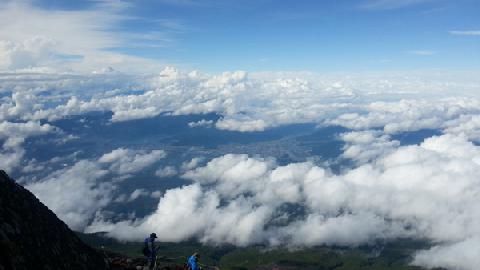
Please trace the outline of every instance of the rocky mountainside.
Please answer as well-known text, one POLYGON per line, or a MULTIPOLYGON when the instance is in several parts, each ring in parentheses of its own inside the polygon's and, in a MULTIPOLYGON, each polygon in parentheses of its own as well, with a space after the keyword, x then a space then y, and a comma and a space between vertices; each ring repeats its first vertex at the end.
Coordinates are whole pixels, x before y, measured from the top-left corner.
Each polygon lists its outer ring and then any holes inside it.
POLYGON ((95 270, 108 269, 102 254, 83 243, 55 214, 44 205, 30 192, 9 178, 5 172, 0 170, 0 270, 59 270, 63 269, 80 270, 95 270))

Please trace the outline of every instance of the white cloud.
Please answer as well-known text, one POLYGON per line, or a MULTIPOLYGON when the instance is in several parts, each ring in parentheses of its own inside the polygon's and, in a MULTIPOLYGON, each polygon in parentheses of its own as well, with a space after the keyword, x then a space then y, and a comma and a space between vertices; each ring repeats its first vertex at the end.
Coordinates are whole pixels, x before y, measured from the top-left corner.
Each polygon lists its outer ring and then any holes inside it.
POLYGON ((94 162, 86 161, 80 161, 71 167, 59 171, 46 177, 44 180, 26 185, 26 188, 32 192, 74 230, 81 230, 89 223, 95 212, 110 203, 112 194, 114 190, 114 186, 107 182, 101 183, 97 183, 98 180, 109 172, 97 166, 94 162))
POLYGON ((165 166, 167 167, 159 168, 155 173, 155 175, 161 178, 174 176, 178 173, 176 168, 172 166, 165 166))
POLYGON ((55 47, 55 42, 44 37, 37 36, 17 43, 9 41, 0 41, 0 70, 11 69, 20 69, 38 66, 38 63, 44 63, 45 65, 52 64, 52 58, 55 53, 52 49, 55 47))
POLYGON ((40 124, 39 122, 35 122, 31 121, 23 123, 15 123, 4 121, 0 123, 0 139, 5 139, 3 147, 6 148, 12 148, 20 146, 24 141, 28 137, 43 135, 55 131, 54 127, 48 124, 40 124))
POLYGON ((472 140, 480 141, 480 115, 472 114, 466 114, 459 117, 449 121, 444 124, 446 134, 447 133, 462 135, 466 136, 472 140))
POLYGON ((415 257, 413 264, 424 266, 430 268, 441 267, 451 269, 457 269, 461 270, 466 269, 475 269, 475 266, 479 264, 480 260, 476 254, 478 254, 478 248, 480 245, 480 239, 478 237, 459 242, 440 246, 436 246, 428 250, 419 252, 415 257))
POLYGON ((329 124, 340 125, 352 129, 359 130, 377 128, 382 128, 384 133, 392 134, 409 131, 415 131, 423 129, 442 129, 448 121, 459 118, 463 115, 479 114, 475 108, 479 104, 480 100, 476 98, 457 97, 459 98, 423 99, 414 99, 386 102, 373 102, 366 105, 358 112, 342 114, 335 118, 325 121, 329 124))
POLYGON ((361 214, 343 215, 336 218, 330 218, 320 215, 309 215, 306 219, 296 223, 286 228, 285 232, 292 235, 292 241, 294 245, 305 246, 314 246, 319 244, 353 246, 370 242, 377 238, 382 237, 383 230, 388 229, 382 217, 371 213, 359 213, 361 214))
POLYGON ((195 122, 190 122, 189 121, 188 126, 192 128, 197 127, 211 127, 213 124, 213 120, 208 120, 202 119, 202 120, 195 122))
POLYGON ((19 148, 13 148, 15 149, 10 149, 4 150, 3 148, 0 152, 0 163, 2 167, 2 171, 3 170, 9 173, 15 170, 22 163, 24 154, 25 154, 25 150, 19 148))
POLYGON ((145 151, 120 148, 103 155, 97 159, 83 159, 76 162, 71 166, 66 167, 53 172, 38 181, 28 183, 26 187, 73 229, 81 231, 87 227, 95 216, 106 206, 114 201, 117 202, 132 201, 137 199, 141 196, 149 196, 153 195, 142 189, 137 189, 128 196, 120 195, 114 199, 118 180, 111 176, 119 176, 121 180, 126 174, 137 172, 154 163, 165 156, 164 151, 160 150, 145 151))
POLYGON ((442 73, 436 74, 413 75, 409 73, 369 75, 356 74, 340 75, 264 73, 255 73, 248 76, 243 72, 222 73, 216 76, 209 76, 196 72, 185 73, 173 68, 167 68, 153 76, 128 76, 124 74, 98 74, 90 76, 39 74, 5 74, 0 91, 12 91, 0 106, 0 119, 21 119, 25 121, 45 119, 53 120, 72 114, 76 115, 92 111, 113 111, 112 121, 123 121, 153 117, 163 113, 183 114, 204 113, 216 113, 222 116, 217 122, 204 121, 200 124, 211 124, 220 129, 248 132, 259 131, 282 125, 301 123, 335 124, 356 129, 369 129, 373 127, 383 127, 387 133, 417 130, 423 128, 441 128, 443 122, 457 118, 462 114, 478 113, 478 88, 480 84, 474 75, 469 73, 455 75, 442 73), (141 93, 131 94, 131 89, 141 89, 141 93), (56 101, 52 106, 51 99, 56 101))
POLYGON ((162 196, 162 192, 160 191, 155 191, 153 192, 149 195, 153 198, 157 198, 158 199, 162 196))
MULTIPOLYGON (((8 172, 11 172, 15 170, 23 163, 28 163, 23 158, 26 152, 22 147, 22 145, 26 139, 30 137, 44 135, 56 131, 55 127, 48 124, 42 124, 32 121, 16 123, 5 121, 0 121, 0 141, 3 140, 3 143, 0 149, 0 162, 2 169, 8 172)), ((28 170, 28 165, 26 164, 27 168, 28 170)))
MULTIPOLYGON (((133 17, 124 15, 124 11, 128 6, 125 2, 97 1, 91 7, 80 10, 67 10, 43 9, 27 1, 7 1, 0 4, 0 70, 12 70, 37 67, 53 67, 62 71, 71 69, 83 71, 102 68, 106 66, 112 66, 121 70, 137 70, 141 67, 147 69, 160 66, 158 62, 128 55, 105 50, 109 48, 123 47, 133 43, 141 43, 145 41, 145 37, 134 34, 116 31, 110 31, 122 22, 136 19, 133 17)), ((166 35, 163 33, 152 34, 156 36, 156 44, 162 43, 158 36, 166 35)), ((147 38, 152 39, 151 35, 147 38)))
POLYGON ((193 169, 199 165, 199 163, 203 161, 203 158, 199 157, 194 157, 196 158, 192 158, 191 160, 187 162, 183 162, 181 165, 181 170, 183 170, 184 171, 193 169))
POLYGON ((142 196, 148 196, 150 195, 149 192, 144 189, 136 189, 131 193, 129 198, 128 201, 130 202, 135 200, 142 196))
MULTIPOLYGON (((457 269, 468 270, 476 269, 478 259, 475 252, 463 252, 460 257, 454 256, 467 244, 470 250, 477 250, 480 219, 478 194, 479 190, 480 148, 461 136, 445 135, 427 139, 420 145, 402 146, 378 156, 375 161, 336 175, 311 163, 301 163, 279 166, 274 161, 240 155, 226 155, 212 160, 205 165, 188 172, 183 176, 196 182, 191 185, 169 190, 160 200, 157 211, 144 219, 110 224, 110 235, 124 239, 136 239, 151 231, 155 231, 162 241, 177 241, 194 237, 205 243, 230 243, 242 246, 260 242, 268 242, 274 245, 283 244, 302 246, 328 244, 355 245, 367 243, 379 239, 391 239, 399 237, 409 237, 432 240, 433 248, 417 253, 414 263, 424 266, 452 266, 457 262, 457 269), (286 214, 280 207, 286 203, 306 207, 306 214, 285 225, 275 225, 272 221, 286 214), (184 220, 196 216, 197 222, 187 227, 184 220)), ((359 142, 374 141, 375 137, 364 136, 359 142)))
POLYGON ((354 160, 362 164, 374 161, 380 156, 382 156, 389 152, 394 151, 400 145, 400 141, 392 141, 388 135, 382 135, 382 132, 378 131, 357 131, 345 133, 341 135, 342 140, 346 142, 346 145, 344 147, 342 157, 354 160))
POLYGON ((137 172, 153 164, 167 155, 163 150, 153 150, 149 152, 145 151, 134 150, 122 148, 118 148, 109 153, 105 154, 99 158, 98 162, 102 163, 109 164, 110 170, 115 172, 118 174, 128 174, 137 172))

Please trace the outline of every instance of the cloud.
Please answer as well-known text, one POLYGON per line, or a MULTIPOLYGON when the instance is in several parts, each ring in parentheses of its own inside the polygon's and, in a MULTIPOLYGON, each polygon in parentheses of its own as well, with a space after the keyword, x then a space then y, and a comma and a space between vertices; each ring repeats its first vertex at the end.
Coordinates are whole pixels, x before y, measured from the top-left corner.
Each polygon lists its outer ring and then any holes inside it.
POLYGON ((471 114, 478 111, 478 87, 480 83, 472 73, 411 74, 407 73, 330 75, 286 73, 262 73, 228 72, 211 76, 196 72, 185 72, 172 68, 165 68, 159 74, 147 76, 135 76, 118 73, 112 73, 77 76, 73 74, 4 74, 0 90, 7 92, 0 107, 0 119, 11 120, 20 118, 26 121, 53 120, 72 115, 77 115, 93 111, 113 111, 112 121, 117 122, 154 117, 163 113, 178 115, 216 113, 222 116, 219 120, 202 122, 190 125, 211 124, 219 129, 246 132, 262 131, 277 126, 302 123, 334 124, 356 129, 370 129, 374 126, 384 127, 386 132, 391 133, 426 128, 441 128, 442 122, 452 120, 463 114, 471 114))
POLYGON ((15 123, 6 121, 0 121, 0 142, 4 141, 0 149, 0 162, 4 171, 12 172, 18 168, 24 162, 26 167, 24 169, 32 168, 32 161, 27 163, 23 158, 26 152, 22 147, 22 145, 28 137, 40 136, 57 131, 57 130, 54 126, 47 124, 42 124, 32 121, 15 123))
POLYGON ((470 115, 462 115, 459 117, 449 121, 444 124, 446 134, 447 133, 456 134, 465 136, 472 140, 480 141, 480 115, 470 115))
POLYGON ((167 167, 159 168, 160 169, 156 170, 155 175, 161 178, 174 176, 178 173, 176 168, 172 166, 165 166, 167 167))
POLYGON ((160 191, 155 191, 153 192, 149 195, 153 198, 159 199, 162 195, 162 192, 160 191))
POLYGON ((38 181, 27 183, 26 187, 73 229, 82 231, 91 223, 92 219, 100 213, 102 209, 114 201, 119 202, 135 200, 141 196, 152 196, 145 189, 136 189, 128 198, 120 196, 114 199, 116 194, 118 181, 123 179, 126 174, 137 172, 151 165, 166 155, 162 150, 156 150, 148 151, 119 148, 103 155, 97 159, 84 159, 77 161, 72 165, 52 172, 47 175, 38 181))
POLYGON ((100 214, 105 207, 119 198, 125 202, 133 195, 118 196, 115 182, 153 166, 166 155, 164 151, 118 148, 98 157, 73 161, 71 165, 45 176, 27 186, 72 227, 82 230, 108 229, 111 235, 120 238, 139 239, 154 230, 165 241, 177 241, 194 238, 206 243, 229 243, 242 246, 257 243, 304 245, 330 244, 357 245, 379 239, 410 237, 431 239, 434 246, 431 250, 418 253, 417 263, 427 265, 421 256, 439 258, 442 250, 478 236, 475 223, 477 200, 478 147, 470 142, 479 138, 477 125, 480 105, 478 90, 480 83, 474 73, 415 73, 317 74, 305 72, 261 73, 229 72, 209 76, 198 71, 186 72, 173 68, 165 68, 158 74, 138 76, 114 72, 92 74, 8 72, 1 74, 0 99, 1 138, 5 144, 0 156, 4 164, 36 164, 23 159, 22 138, 57 132, 61 137, 74 134, 65 134, 51 123, 45 124, 41 122, 94 111, 113 111, 112 121, 129 121, 164 114, 218 113, 221 118, 211 123, 217 128, 244 132, 259 131, 288 124, 313 123, 321 126, 336 125, 351 129, 338 137, 346 143, 341 157, 353 160, 356 166, 336 175, 313 162, 295 163, 280 166, 273 158, 243 155, 225 155, 209 161, 197 157, 176 167, 155 167, 160 177, 177 173, 194 183, 162 193, 148 194, 137 191, 133 197, 150 196, 159 198, 158 210, 145 218, 114 221, 100 214), (431 128, 446 135, 430 138, 420 145, 402 146, 391 135, 431 128), (192 224, 183 222, 191 216, 199 217, 198 223, 192 224), (59 203, 72 197, 72 203, 59 203), (55 190, 66 190, 57 196, 55 190))
POLYGON ((23 69, 38 66, 38 63, 44 63, 45 65, 52 64, 52 59, 55 53, 52 49, 55 45, 55 41, 43 37, 37 36, 17 43, 9 41, 0 41, 0 69, 23 69))
POLYGON ((153 164, 167 155, 163 150, 152 150, 148 152, 146 151, 133 150, 122 148, 118 148, 109 153, 105 154, 98 159, 98 162, 108 164, 110 171, 114 171, 118 174, 128 174, 137 172, 153 164))
POLYGON ((112 195, 115 188, 111 183, 107 182, 101 183, 96 182, 109 172, 101 168, 93 162, 87 161, 79 161, 71 167, 56 172, 50 175, 44 180, 26 185, 26 188, 32 192, 74 230, 82 230, 90 221, 96 211, 109 204, 112 199, 112 195))
POLYGON ((246 155, 226 155, 209 161, 206 165, 187 172, 183 176, 194 181, 191 185, 168 190, 160 200, 156 212, 143 219, 110 223, 110 235, 123 239, 136 239, 151 231, 156 231, 160 239, 166 241, 177 241, 194 238, 206 243, 229 243, 242 246, 261 242, 276 245, 312 246, 325 244, 338 245, 360 245, 380 239, 393 239, 399 237, 411 237, 421 239, 431 239, 433 248, 418 252, 413 263, 424 266, 450 266, 457 262, 457 269, 472 270, 476 268, 477 257, 475 252, 463 252, 461 263, 455 255, 462 247, 468 245, 472 251, 477 249, 479 233, 478 204, 480 157, 480 148, 461 136, 443 135, 427 139, 420 145, 402 146, 379 155, 376 160, 336 175, 311 163, 295 163, 281 166, 271 159, 252 158, 246 155), (294 217, 292 212, 281 210, 287 204, 305 207, 305 213, 294 217), (184 221, 193 217, 198 221, 188 227, 184 221), (273 221, 290 216, 290 221, 279 223, 273 221), (451 255, 443 256, 451 251, 451 255))
POLYGON ((195 122, 190 122, 189 121, 188 126, 192 128, 197 127, 211 127, 213 124, 214 123, 213 120, 208 120, 202 119, 202 120, 195 122))
POLYGON ((388 135, 384 135, 379 131, 362 131, 350 132, 341 134, 341 139, 346 143, 343 148, 344 152, 341 156, 344 158, 351 159, 356 161, 360 164, 368 163, 373 161, 389 152, 396 150, 401 143, 398 141, 392 141, 388 135))
POLYGON ((465 30, 461 31, 457 30, 452 30, 454 31, 449 31, 450 34, 454 35, 471 36, 480 36, 480 30, 465 30))
POLYGON ((24 141, 28 137, 43 135, 55 131, 55 127, 51 125, 47 124, 41 124, 38 122, 30 121, 23 123, 15 123, 4 121, 0 123, 0 139, 4 139, 5 141, 3 145, 4 148, 12 148, 20 146, 24 141))
POLYGON ((203 158, 199 157, 194 157, 196 158, 192 158, 191 160, 187 162, 183 162, 181 165, 181 170, 183 170, 184 171, 193 169, 199 165, 199 163, 203 161, 203 158))
POLYGON ((413 264, 423 266, 430 268, 441 267, 446 267, 449 269, 474 269, 474 266, 480 264, 480 259, 475 254, 480 244, 480 239, 478 237, 455 243, 440 246, 436 246, 428 250, 419 252, 415 257, 413 264))
MULTIPOLYGON (((373 160, 382 152, 382 148, 391 149, 396 144, 381 136, 428 129, 437 130, 444 133, 463 134, 473 140, 478 140, 477 116, 480 112, 480 100, 477 95, 480 83, 472 73, 429 73, 421 74, 400 73, 329 75, 306 73, 263 73, 227 72, 215 75, 207 75, 197 71, 186 72, 173 68, 165 68, 158 74, 141 76, 112 72, 101 74, 81 75, 73 74, 12 72, 1 74, 0 139, 4 139, 1 152, 4 168, 10 171, 30 162, 23 159, 25 152, 21 145, 25 138, 55 132, 60 138, 72 138, 77 134, 63 134, 61 130, 51 124, 38 124, 45 119, 51 121, 72 115, 79 115, 93 111, 113 111, 112 121, 125 121, 153 117, 160 114, 172 114, 215 113, 221 116, 218 120, 200 121, 200 124, 210 124, 218 129, 245 132, 259 132, 271 128, 289 124, 312 123, 323 126, 332 125, 342 126, 356 132, 362 132, 377 129, 382 131, 374 135, 377 139, 367 144, 347 143, 344 156, 361 164, 373 160)), ((138 153, 119 149, 104 158, 116 156, 117 160, 110 165, 126 174, 136 173, 142 167, 141 163, 150 164, 161 157, 161 151, 137 160, 134 156, 138 153)), ((178 171, 184 171, 192 168, 179 166, 178 171)))
POLYGON ((148 196, 150 195, 149 192, 144 189, 136 189, 131 193, 129 198, 128 201, 130 202, 135 200, 142 196, 148 196))
POLYGON ((3 170, 10 173, 11 172, 18 168, 21 163, 22 163, 24 155, 25 155, 25 150, 19 148, 16 148, 12 149, 6 149, 8 150, 2 149, 0 152, 0 164, 2 164, 2 170, 3 170))
POLYGON ((479 100, 476 98, 450 98, 432 99, 417 99, 403 100, 391 102, 373 102, 367 105, 358 112, 351 112, 339 115, 336 118, 327 120, 326 123, 333 125, 339 125, 356 130, 361 130, 379 128, 383 129, 384 133, 389 134, 426 129, 444 129, 447 125, 450 130, 455 123, 461 124, 458 121, 450 122, 452 120, 467 116, 477 114, 475 107, 479 100))
POLYGON ((97 1, 89 7, 79 10, 66 10, 44 9, 27 1, 7 1, 0 4, 0 70, 14 70, 39 67, 50 67, 60 71, 77 70, 85 72, 94 69, 100 69, 108 66, 112 66, 119 70, 136 70, 140 67, 151 68, 160 66, 158 62, 111 51, 106 49, 124 47, 130 44, 149 43, 152 36, 156 37, 155 44, 164 43, 165 38, 159 39, 160 35, 165 37, 165 33, 150 33, 148 37, 120 31, 112 31, 121 23, 137 19, 123 14, 129 4, 119 1, 97 1))
POLYGON ((320 243, 330 245, 356 246, 361 243, 369 243, 374 239, 379 237, 387 227, 382 217, 369 213, 359 213, 361 214, 342 215, 336 218, 326 218, 322 215, 309 215, 307 219, 296 223, 288 227, 284 230, 287 234, 292 235, 292 244, 302 246, 314 246, 320 243))

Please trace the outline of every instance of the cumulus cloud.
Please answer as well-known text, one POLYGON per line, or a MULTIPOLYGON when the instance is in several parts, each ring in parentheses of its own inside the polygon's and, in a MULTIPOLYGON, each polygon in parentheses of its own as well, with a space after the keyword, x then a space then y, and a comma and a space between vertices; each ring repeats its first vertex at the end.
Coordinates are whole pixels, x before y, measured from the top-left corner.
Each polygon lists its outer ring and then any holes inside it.
POLYGON ((25 150, 19 148, 16 148, 12 149, 7 149, 9 150, 2 149, 0 152, 0 164, 2 164, 2 169, 7 172, 11 172, 17 168, 22 163, 24 154, 25 154, 25 150))
POLYGON ((189 161, 183 162, 181 165, 181 170, 186 171, 186 170, 190 170, 198 166, 201 161, 202 163, 203 159, 204 158, 198 157, 194 157, 189 161))
MULTIPOLYGON (((399 237, 410 237, 431 240, 434 244, 431 249, 418 252, 413 263, 424 266, 452 266, 457 262, 457 269, 474 270, 478 260, 475 252, 465 252, 461 253, 461 263, 455 255, 466 246, 473 251, 478 246, 479 204, 478 195, 480 163, 480 148, 461 136, 444 135, 429 138, 419 145, 401 146, 378 155, 376 162, 364 164, 338 175, 332 174, 326 169, 307 162, 280 166, 273 160, 230 154, 211 160, 204 166, 189 171, 182 176, 195 182, 191 185, 169 190, 161 197, 156 212, 146 218, 110 224, 110 235, 124 239, 136 239, 150 231, 156 231, 162 241, 176 241, 194 238, 206 243, 230 243, 242 246, 255 243, 285 244, 297 246, 306 246, 326 244, 355 245, 368 243, 376 239, 393 239, 399 237), (296 209, 304 208, 303 214, 296 216, 289 211, 281 211, 285 205, 294 205, 296 209), (285 215, 290 216, 288 222, 280 224, 274 221, 285 215), (193 216, 197 222, 188 225, 183 221, 193 216)), ((373 137, 366 136, 359 141, 370 141, 373 137)))
POLYGON ((172 166, 166 166, 157 170, 156 169, 155 175, 161 178, 174 176, 178 173, 176 168, 172 166))
POLYGON ((467 115, 467 114, 454 119, 449 121, 444 124, 445 132, 454 134, 463 135, 467 137, 472 140, 480 141, 480 115, 471 114, 467 115))
POLYGON ((39 65, 40 62, 46 65, 53 64, 51 59, 54 54, 53 49, 55 45, 55 41, 44 37, 38 36, 21 41, 23 42, 0 41, 0 70, 13 69, 22 69, 31 68, 39 65))
POLYGON ((413 264, 424 266, 430 268, 441 267, 445 267, 449 269, 475 269, 475 266, 479 264, 480 260, 476 254, 478 254, 478 248, 480 244, 480 239, 478 237, 459 242, 440 246, 436 246, 428 250, 419 252, 415 257, 413 264))
POLYGON ((112 151, 112 152, 105 154, 98 159, 98 162, 108 164, 110 169, 118 174, 128 174, 137 172, 153 164, 166 156, 166 153, 162 150, 143 151, 127 149, 123 148, 119 148, 112 151))
POLYGON ((213 124, 213 120, 208 120, 202 119, 202 120, 195 122, 190 122, 189 121, 188 126, 193 128, 196 127, 211 127, 213 124))
POLYGON ((15 123, 4 121, 0 123, 0 139, 4 139, 5 141, 3 145, 4 148, 12 148, 20 146, 24 141, 28 137, 43 135, 54 131, 55 129, 52 125, 46 124, 41 124, 38 122, 30 121, 23 123, 15 123))
MULTIPOLYGON (((73 229, 81 231, 87 227, 95 216, 106 206, 113 202, 133 201, 137 199, 141 196, 149 196, 153 195, 142 189, 136 189, 128 198, 124 196, 119 196, 114 199, 117 189, 117 182, 112 180, 113 176, 120 176, 119 180, 126 174, 137 172, 151 165, 165 156, 164 150, 156 150, 148 151, 119 148, 103 155, 97 159, 83 159, 76 162, 72 165, 55 171, 35 182, 26 184, 26 187, 73 229)), ((155 197, 160 194, 154 194, 155 197)))
POLYGON ((93 162, 87 161, 79 161, 71 167, 59 171, 45 178, 45 180, 26 185, 26 188, 32 192, 74 230, 82 230, 90 221, 96 211, 109 204, 114 190, 114 186, 109 183, 97 183, 97 181, 109 172, 103 169, 93 162))
POLYGON ((476 115, 478 113, 475 107, 479 105, 479 99, 475 98, 470 98, 462 97, 460 98, 426 99, 415 99, 386 102, 373 102, 367 105, 358 112, 351 112, 342 114, 332 119, 326 121, 328 124, 339 125, 356 130, 360 130, 378 128, 382 128, 384 133, 389 134, 411 131, 417 131, 423 129, 443 129, 448 121, 456 119, 466 115, 476 115))
POLYGON ((30 137, 44 135, 55 131, 56 129, 52 125, 46 124, 41 124, 38 122, 31 121, 25 122, 17 122, 17 123, 5 121, 0 121, 0 141, 4 140, 2 146, 0 149, 0 163, 6 172, 11 172, 18 168, 23 163, 28 163, 22 159, 24 158, 25 151, 22 147, 22 145, 26 139, 30 137))
POLYGON ((380 156, 385 155, 386 153, 394 151, 400 144, 400 142, 395 140, 391 140, 389 136, 383 134, 379 131, 366 130, 368 131, 355 131, 341 134, 341 139, 346 143, 344 147, 342 157, 345 158, 351 159, 363 164, 374 161, 380 156))

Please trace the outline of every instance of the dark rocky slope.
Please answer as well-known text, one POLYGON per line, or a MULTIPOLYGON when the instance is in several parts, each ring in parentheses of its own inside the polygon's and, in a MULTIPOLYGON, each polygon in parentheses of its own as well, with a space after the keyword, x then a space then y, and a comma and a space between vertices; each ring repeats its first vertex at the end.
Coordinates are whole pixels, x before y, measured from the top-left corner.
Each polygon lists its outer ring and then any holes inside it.
POLYGON ((64 269, 79 270, 99 270, 107 268, 104 258, 101 254, 85 244, 50 210, 44 205, 30 192, 9 178, 5 172, 0 170, 0 270, 60 270, 64 269))

